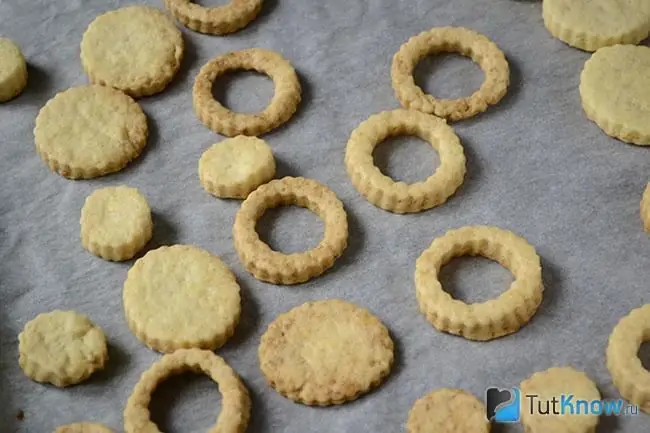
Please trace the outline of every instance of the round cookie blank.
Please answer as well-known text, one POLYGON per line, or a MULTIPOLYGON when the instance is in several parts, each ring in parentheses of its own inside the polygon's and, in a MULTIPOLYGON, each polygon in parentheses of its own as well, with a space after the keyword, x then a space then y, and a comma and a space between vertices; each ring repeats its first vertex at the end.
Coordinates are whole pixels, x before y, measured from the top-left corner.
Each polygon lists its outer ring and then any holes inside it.
POLYGON ((276 166, 274 157, 270 146, 263 140, 256 137, 238 136, 233 138, 227 139, 213 145, 203 153, 199 161, 199 176, 201 184, 207 192, 218 197, 227 198, 245 198, 259 186, 271 180, 275 174, 276 166))
POLYGON ((198 372, 206 375, 217 384, 221 397, 221 409, 215 425, 211 427, 208 433, 244 433, 250 417, 251 403, 247 389, 237 374, 223 359, 212 352, 206 350, 192 349, 180 349, 171 354, 167 354, 153 364, 150 369, 144 372, 128 400, 124 412, 124 427, 126 433, 161 433, 155 423, 151 421, 149 407, 153 393, 158 385, 170 376, 188 372, 198 372))
POLYGON ((257 279, 276 284, 296 284, 305 282, 320 275, 333 266, 336 259, 341 256, 347 245, 348 229, 347 216, 342 203, 329 188, 311 179, 288 177, 277 179, 261 186, 250 194, 242 204, 235 218, 233 229, 234 246, 244 267, 257 279), (269 245, 262 241, 256 231, 257 222, 267 209, 286 205, 294 205, 305 207, 319 216, 325 224, 324 237, 316 247, 302 253, 286 254, 272 250, 269 245))
POLYGON ((129 271, 123 289, 124 310, 130 329, 142 343, 159 352, 172 352, 181 348, 196 348, 214 350, 222 346, 233 333, 239 321, 241 309, 240 288, 231 270, 216 256, 202 249, 188 245, 162 246, 150 251, 137 261, 129 271))
POLYGON ((28 74, 25 60, 19 47, 11 40, 4 38, 0 38, 0 102, 6 102, 18 96, 23 91, 27 84, 28 74))
POLYGON ((96 190, 87 198, 81 212, 80 224, 82 245, 91 253, 107 260, 120 261, 131 259, 151 240, 153 226, 150 208, 145 198, 137 189, 125 186, 107 187, 96 190))
POLYGON ((289 120, 295 112, 301 100, 301 86, 297 75, 292 65, 279 54, 273 51, 259 48, 253 48, 225 54, 215 58, 202 67, 195 81, 193 89, 193 104, 196 114, 201 122, 210 129, 224 136, 233 137, 238 135, 257 136, 268 132, 289 120), (274 81, 275 91, 270 103, 263 111, 256 113, 237 113, 230 110, 214 99, 212 91, 214 81, 218 77, 228 72, 239 70, 252 70, 267 75, 274 81))
POLYGON ((259 350, 260 367, 266 379, 275 390, 291 400, 308 405, 328 406, 353 400, 377 387, 390 372, 394 358, 394 344, 386 328, 379 319, 366 310, 343 300, 334 299, 306 303, 278 316, 268 327, 261 339, 259 350))
POLYGON ((513 232, 490 226, 466 226, 461 228, 448 231, 444 236, 435 239, 428 248, 417 259, 415 273, 416 294, 420 309, 430 323, 440 331, 461 336, 470 340, 486 341, 514 333, 530 320, 542 303, 543 289, 540 259, 535 250, 527 241, 513 232), (444 290, 439 280, 440 269, 453 258, 463 255, 479 255, 495 261, 511 271, 515 279, 508 289, 497 298, 480 303, 467 304, 454 298, 444 290))
POLYGON ((463 390, 457 389, 442 389, 431 392, 417 400, 409 412, 407 424, 407 433, 490 433, 490 424, 486 419, 486 409, 483 403, 473 395, 463 390))
POLYGON ((28 322, 18 338, 19 342, 19 363, 25 374, 34 381, 45 383, 50 383, 58 387, 64 387, 77 384, 85 380, 94 372, 103 368, 108 359, 107 344, 104 332, 90 321, 86 316, 72 311, 55 311, 40 314, 28 322))
POLYGON ((650 182, 644 191, 640 205, 640 213, 643 224, 644 229, 646 232, 650 232, 650 182))
POLYGON ((610 336, 606 353, 607 367, 612 377, 613 383, 624 398, 637 405, 645 412, 650 414, 650 372, 643 365, 639 357, 639 351, 642 344, 650 339, 650 304, 647 304, 632 311, 618 322, 610 336))
POLYGON ((234 32, 243 28, 256 18, 262 7, 263 0, 232 0, 228 3, 222 6, 216 7, 205 7, 195 3, 191 0, 164 0, 165 5, 173 16, 189 29, 202 33, 217 35, 222 35, 234 32))
POLYGON ((553 36, 571 46, 587 51, 595 51, 600 48, 620 44, 637 44, 647 37, 650 31, 650 8, 643 4, 648 0, 544 0, 542 4, 544 24, 548 30, 553 36))
POLYGON ((134 97, 138 97, 156 94, 164 90, 177 72, 182 61, 184 49, 182 34, 174 24, 161 10, 146 6, 127 6, 100 15, 89 25, 83 36, 81 44, 81 59, 83 67, 92 83, 115 87, 134 97))
MULTIPOLYGON (((601 400, 601 396, 596 385, 586 374, 571 367, 555 367, 544 371, 535 373, 520 384, 522 398, 527 395, 537 395, 536 404, 540 401, 543 406, 553 398, 560 402, 562 395, 573 395, 573 402, 580 400, 594 401, 601 400)), ((599 417, 593 414, 573 414, 554 415, 532 414, 529 408, 530 400, 525 398, 521 403, 522 407, 521 414, 521 421, 527 433, 595 433, 599 417)))
POLYGON ((147 119, 141 108, 132 98, 117 90, 97 85, 72 88, 57 94, 45 104, 37 116, 34 132, 37 151, 52 171, 70 179, 86 179, 98 177, 121 170, 131 161, 139 156, 146 144, 148 135, 147 119))
POLYGON ((407 213, 418 212, 432 208, 445 202, 457 189, 462 184, 466 171, 464 151, 459 139, 452 128, 442 119, 417 111, 400 109, 376 114, 360 124, 352 133, 346 147, 345 160, 347 172, 355 188, 369 201, 376 206, 395 213, 407 213), (387 138, 395 135, 415 135, 428 142, 439 153, 440 165, 431 176, 424 181, 411 184, 395 181, 381 172, 374 164, 373 151, 376 146, 387 138))
POLYGON ((487 110, 488 106, 498 103, 506 94, 509 83, 509 66, 504 54, 495 44, 486 37, 472 30, 460 27, 442 27, 429 30, 412 37, 404 44, 394 56, 391 70, 392 84, 396 97, 404 108, 417 110, 453 121, 465 119, 487 110), (413 74, 419 61, 431 54, 453 52, 469 57, 480 66, 486 78, 480 88, 470 96, 457 99, 439 99, 424 92, 415 82, 413 74))
POLYGON ((588 118, 594 122, 607 134, 628 143, 639 145, 650 145, 650 66, 650 48, 645 46, 617 45, 617 46, 601 48, 586 61, 581 75, 579 88, 583 108, 588 118))
POLYGON ((78 423, 63 425, 58 427, 53 433, 113 433, 113 431, 107 427, 101 424, 95 423, 87 423, 78 423))

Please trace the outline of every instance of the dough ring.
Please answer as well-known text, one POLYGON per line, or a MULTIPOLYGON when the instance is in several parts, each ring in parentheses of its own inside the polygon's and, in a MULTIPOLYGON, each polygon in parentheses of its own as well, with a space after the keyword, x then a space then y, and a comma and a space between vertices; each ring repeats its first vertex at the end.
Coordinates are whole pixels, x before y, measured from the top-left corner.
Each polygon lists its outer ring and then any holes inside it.
POLYGON ((472 30, 460 27, 442 27, 429 30, 412 37, 404 44, 394 56, 391 71, 393 88, 397 98, 404 108, 418 110, 454 121, 466 119, 486 110, 488 106, 498 103, 506 93, 509 83, 509 66, 504 54, 495 44, 486 37, 472 30), (455 52, 470 58, 480 66, 485 75, 485 80, 479 89, 472 96, 456 99, 438 99, 424 92, 415 82, 413 72, 420 60, 429 55, 443 52, 455 52))
POLYGON ((235 371, 220 357, 210 351, 197 349, 181 349, 171 354, 164 355, 161 359, 154 363, 150 369, 143 373, 127 402, 124 413, 124 427, 126 433, 161 433, 157 426, 150 419, 149 405, 155 388, 163 381, 170 376, 187 372, 195 372, 202 373, 210 377, 218 386, 222 396, 221 405, 221 411, 217 418, 216 424, 210 429, 208 433, 244 433, 249 420, 251 407, 250 397, 246 388, 235 371))
POLYGON ((615 386, 624 398, 637 405, 645 412, 650 414, 650 371, 645 369, 638 355, 641 345, 645 342, 650 340, 650 303, 634 310, 630 314, 619 321, 609 338, 609 344, 606 352, 607 366, 615 386))
POLYGON ((250 194, 243 203, 236 216, 233 228, 234 247, 246 269, 257 279, 276 284, 295 284, 305 282, 320 275, 333 266, 336 259, 341 256, 347 245, 348 229, 347 216, 342 203, 330 189, 314 180, 297 177, 286 177, 281 179, 277 179, 261 186, 250 194), (259 238, 255 228, 257 222, 267 209, 285 205, 295 205, 307 208, 318 215, 324 222, 325 228, 324 237, 316 247, 302 253, 284 254, 273 250, 259 238))
POLYGON ((434 240, 428 249, 417 259, 415 274, 416 293, 420 309, 430 323, 440 331, 462 336, 469 340, 486 341, 514 333, 530 320, 539 307, 543 296, 543 288, 540 259, 535 250, 527 241, 514 233, 496 227, 484 226, 467 226, 447 232, 444 236, 434 240), (453 258, 463 255, 479 255, 495 261, 510 270, 515 278, 509 289, 497 298, 480 303, 467 304, 454 298, 444 290, 438 278, 440 269, 453 258))
POLYGON ((218 7, 204 7, 189 0, 165 0, 164 2, 166 7, 175 18, 188 28, 201 33, 217 35, 222 35, 234 32, 243 28, 256 18, 262 7, 262 0, 231 0, 228 4, 218 7))
POLYGON ((395 213, 410 213, 423 211, 444 203, 457 189, 462 183, 466 172, 464 152, 459 139, 451 127, 442 119, 420 112, 399 109, 373 115, 353 131, 346 147, 345 162, 348 174, 359 193, 376 206, 395 213), (440 155, 440 167, 425 181, 412 184, 396 182, 384 174, 375 166, 372 153, 375 147, 386 138, 397 135, 415 135, 429 142, 440 155))
POLYGON ((202 67, 195 81, 193 89, 193 103, 194 109, 200 121, 210 129, 217 133, 230 137, 241 135, 255 136, 263 134, 279 126, 289 120, 295 112, 301 100, 301 87, 296 73, 292 65, 278 53, 260 48, 253 48, 240 51, 228 53, 215 58, 202 67), (237 113, 230 110, 214 99, 212 92, 213 83, 216 78, 227 72, 236 70, 252 70, 265 74, 271 78, 275 85, 275 93, 270 103, 263 111, 256 113, 237 113))

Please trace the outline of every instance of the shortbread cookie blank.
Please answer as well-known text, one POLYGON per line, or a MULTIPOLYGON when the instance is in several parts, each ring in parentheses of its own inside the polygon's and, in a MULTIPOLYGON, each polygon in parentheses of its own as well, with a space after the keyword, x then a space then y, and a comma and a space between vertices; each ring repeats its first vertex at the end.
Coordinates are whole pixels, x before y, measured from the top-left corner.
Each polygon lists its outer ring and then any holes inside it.
POLYGON ((461 228, 448 231, 445 235, 434 240, 417 260, 415 274, 416 294, 420 309, 430 323, 440 331, 462 336, 470 340, 486 341, 516 332, 532 318, 542 301, 543 289, 540 259, 535 250, 526 240, 512 232, 495 227, 485 226, 466 226, 461 228), (497 298, 480 303, 467 304, 454 298, 444 290, 439 280, 440 269, 453 258, 464 255, 479 255, 497 262, 509 270, 514 275, 514 280, 509 288, 497 298))
POLYGON ((155 423, 151 421, 149 407, 153 393, 158 385, 170 376, 189 372, 202 373, 206 375, 217 384, 221 397, 221 410, 217 418, 216 424, 210 428, 209 433, 243 433, 246 429, 250 417, 251 403, 248 391, 235 371, 220 357, 209 351, 196 349, 181 349, 173 353, 165 355, 152 365, 150 369, 143 373, 127 402, 124 413, 124 427, 126 433, 161 433, 155 423))
POLYGON ((105 426, 101 424, 95 423, 75 423, 61 426, 56 429, 54 433, 113 433, 113 431, 105 426))
POLYGON ((196 4, 191 0, 165 0, 165 5, 172 15, 188 28, 198 32, 216 35, 222 35, 234 32, 243 28, 256 18, 262 7, 262 0, 232 0, 227 4, 223 6, 209 8, 196 4))
POLYGON ((441 389, 432 392, 417 400, 409 412, 407 424, 407 433, 489 433, 490 425, 486 418, 486 409, 483 403, 473 395, 463 390, 455 389, 441 389))
POLYGON ((521 396, 521 421, 527 433, 595 433, 599 419, 598 415, 587 413, 584 404, 578 404, 578 400, 585 400, 589 403, 596 400, 601 400, 601 396, 596 385, 586 374, 571 367, 555 367, 542 372, 537 372, 520 384, 521 396), (573 396, 572 400, 575 407, 575 413, 571 414, 569 410, 565 409, 566 413, 558 415, 553 414, 553 406, 560 412, 559 402, 568 395, 573 396), (532 415, 530 410, 531 399, 523 396, 538 395, 534 401, 532 415), (540 404, 544 413, 547 403, 550 409, 549 414, 539 413, 538 406, 540 404), (558 404, 552 404, 553 398, 558 404))
POLYGON ((379 385, 391 370, 394 358, 394 345, 388 331, 381 321, 367 310, 345 301, 334 299, 306 303, 279 316, 270 324, 261 339, 259 357, 261 370, 270 385, 281 394, 290 399, 303 404, 325 406, 343 403, 357 398, 379 385))
POLYGON ((83 67, 92 83, 115 87, 134 97, 151 95, 163 91, 179 69, 183 56, 184 44, 181 32, 163 12, 155 8, 144 6, 128 6, 99 15, 89 26, 83 36, 81 44, 81 59, 83 67))
POLYGON ((440 118, 417 111, 402 109, 375 114, 359 125, 352 133, 346 147, 345 162, 348 174, 359 193, 376 206, 395 213, 419 212, 442 204, 452 195, 462 183, 466 172, 464 151, 454 130, 440 118), (439 154, 440 164, 435 173, 424 181, 411 184, 395 181, 381 172, 374 164, 373 149, 386 138, 397 135, 415 135, 428 142, 439 154))
POLYGON ((214 350, 222 346, 233 334, 240 317, 240 288, 231 270, 216 256, 202 249, 187 245, 162 246, 151 251, 137 261, 129 271, 123 289, 124 309, 129 327, 139 340, 150 348, 160 352, 172 352, 181 348, 196 348, 214 350))
POLYGON ((645 412, 650 414, 650 372, 643 365, 639 357, 639 351, 642 344, 650 340, 650 303, 634 310, 618 322, 610 337, 606 355, 608 369, 612 377, 613 383, 624 398, 637 405, 645 412))
POLYGON ((442 27, 429 30, 412 37, 404 44, 394 56, 391 70, 392 84, 396 97, 404 108, 417 110, 453 121, 465 119, 487 110, 488 106, 496 104, 503 98, 509 85, 509 65, 503 52, 488 38, 472 30, 460 27, 442 27), (445 52, 454 52, 470 58, 480 66, 485 76, 485 80, 479 89, 469 97, 454 99, 439 99, 424 92, 415 82, 413 74, 418 63, 424 58, 430 55, 445 52))
POLYGON ((87 179, 97 177, 118 171, 139 156, 146 144, 148 135, 147 119, 141 108, 132 98, 117 90, 97 85, 72 88, 60 93, 46 103, 37 116, 34 132, 37 151, 52 171, 71 179, 87 179))
POLYGON ((99 188, 88 196, 82 209, 80 221, 82 245, 91 253, 107 260, 116 261, 121 261, 130 259, 148 243, 152 236, 153 222, 152 224, 151 210, 146 199, 137 189, 125 186, 99 188))
POLYGON ((18 96, 24 89, 27 83, 28 74, 25 60, 19 47, 11 40, 4 38, 0 38, 0 102, 6 102, 18 96))
POLYGON ((53 384, 58 387, 64 387, 80 383, 89 377, 93 372, 103 369, 108 359, 107 344, 104 332, 90 321, 86 316, 72 311, 55 311, 40 314, 27 323, 23 331, 19 336, 19 363, 25 374, 34 381, 53 384))
POLYGON ((650 85, 650 48, 645 46, 618 45, 599 49, 585 64, 581 76, 579 89, 583 107, 588 118, 593 121, 607 134, 628 143, 639 145, 650 145, 650 85))
POLYGON ((301 86, 297 75, 292 65, 279 54, 275 52, 259 48, 252 48, 240 51, 228 53, 215 58, 202 67, 195 81, 193 89, 193 103, 195 112, 202 123, 215 132, 230 137, 239 135, 256 136, 268 132, 289 120, 296 111, 301 99, 301 86), (212 91, 214 81, 218 77, 228 72, 238 70, 253 70, 267 75, 273 80, 275 87, 275 92, 269 105, 261 112, 248 114, 233 112, 214 99, 212 91))
POLYGON ((234 246, 244 267, 257 279, 276 284, 296 284, 305 282, 320 275, 333 266, 336 259, 341 256, 347 245, 348 229, 347 216, 342 203, 329 188, 311 179, 288 177, 269 182, 261 186, 250 194, 243 203, 236 216, 233 231, 234 246), (272 250, 266 243, 262 241, 256 231, 256 224, 267 209, 287 205, 294 205, 304 207, 316 214, 323 220, 325 226, 324 237, 316 247, 302 253, 286 254, 272 250))
POLYGON ((268 182, 274 177, 276 168, 275 160, 270 147, 264 140, 254 137, 238 136, 215 144, 203 153, 199 161, 199 177, 202 185, 206 191, 218 197, 227 198, 245 198, 254 190, 261 185, 268 182))
POLYGON ((640 205, 640 213, 643 224, 644 230, 650 233, 650 182, 646 187, 640 205))
POLYGON ((650 31, 650 9, 647 5, 647 0, 544 0, 542 4, 544 24, 553 36, 571 46, 587 51, 595 51, 600 48, 620 44, 637 44, 647 37, 650 31))

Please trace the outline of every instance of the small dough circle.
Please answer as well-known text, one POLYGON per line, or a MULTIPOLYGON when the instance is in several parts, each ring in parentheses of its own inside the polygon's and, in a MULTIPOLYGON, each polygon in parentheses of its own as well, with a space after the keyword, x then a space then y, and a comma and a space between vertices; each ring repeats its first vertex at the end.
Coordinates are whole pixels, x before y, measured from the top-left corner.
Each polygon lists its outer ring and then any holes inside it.
POLYGON ((23 91, 27 84, 28 75, 26 63, 22 53, 17 44, 10 40, 5 38, 0 38, 0 102, 5 102, 15 98, 23 91))
POLYGON ((341 202, 330 189, 314 180, 297 177, 286 177, 281 179, 277 179, 261 186, 250 194, 242 204, 236 215, 233 230, 234 247, 248 272, 261 281, 286 285, 302 283, 320 275, 333 266, 336 259, 341 256, 347 246, 348 228, 347 215, 341 202), (304 207, 316 214, 323 220, 325 226, 324 237, 316 247, 302 253, 286 254, 272 250, 269 245, 262 241, 256 231, 257 222, 267 209, 286 205, 294 205, 304 207))
POLYGON ((149 407, 153 393, 158 385, 170 376, 188 372, 198 372, 206 375, 217 384, 221 397, 221 409, 215 425, 211 427, 208 433, 241 433, 245 431, 250 417, 251 405, 249 393, 237 374, 223 359, 212 352, 206 350, 192 349, 180 349, 171 354, 167 354, 153 364, 151 368, 143 373, 127 402, 124 413, 124 427, 126 433, 161 433, 156 424, 151 421, 149 407))
POLYGON ((261 338, 259 357, 261 370, 269 384, 278 392, 291 400, 308 405, 328 406, 351 401, 377 387, 390 372, 394 359, 394 344, 386 328, 379 319, 367 310, 342 300, 332 299, 305 303, 277 317, 269 326, 261 338))
POLYGON ((404 108, 417 110, 453 121, 465 119, 487 110, 488 106, 496 104, 506 95, 509 84, 509 66, 505 56, 498 46, 483 35, 469 29, 460 27, 439 27, 421 33, 412 37, 400 48, 393 58, 391 73, 393 89, 398 100, 404 108), (430 55, 444 52, 454 52, 470 58, 480 66, 485 76, 485 80, 479 89, 470 96, 457 99, 439 99, 424 92, 415 82, 413 75, 415 69, 420 60, 430 55))
POLYGON ((195 3, 191 0, 165 0, 165 5, 172 15, 185 26, 190 29, 201 33, 217 35, 223 35, 235 32, 243 28, 256 18, 261 10, 263 1, 261 0, 232 0, 225 5, 217 7, 205 7, 195 3))
POLYGON ((417 260, 415 274, 416 294, 420 309, 430 323, 438 330, 463 337, 470 340, 485 341, 511 334, 517 331, 531 319, 538 309, 543 297, 541 262, 534 248, 524 239, 513 232, 490 226, 467 226, 448 231, 444 236, 436 238, 417 260), (464 255, 479 255, 497 262, 512 272, 515 279, 507 290, 497 298, 480 303, 467 304, 454 298, 442 288, 439 278, 439 273, 442 267, 453 258, 464 255))
POLYGON ((457 389, 441 389, 429 393, 416 401, 408 415, 407 428, 407 433, 490 433, 490 424, 486 419, 486 409, 484 404, 473 395, 463 390, 457 389))
POLYGON ((113 431, 105 426, 101 424, 95 423, 74 423, 60 426, 56 429, 54 433, 113 433, 113 431))
POLYGON ((544 0, 542 6, 544 23, 548 31, 556 38, 571 46, 586 51, 595 51, 600 48, 620 44, 637 44, 647 37, 650 31, 650 4, 645 0, 544 0))
POLYGON ((127 6, 107 12, 97 17, 87 28, 81 41, 81 59, 83 67, 91 82, 120 89, 133 97, 153 95, 164 90, 180 68, 184 51, 184 44, 181 32, 161 10, 146 6, 127 6))
POLYGON ((146 144, 148 136, 147 119, 142 109, 132 98, 117 90, 97 85, 72 88, 57 94, 39 111, 34 131, 36 148, 39 154, 51 170, 69 179, 88 179, 98 177, 121 170, 131 161, 139 156, 146 144))
POLYGON ((87 379, 95 371, 103 369, 108 359, 107 343, 104 332, 83 315, 72 311, 55 311, 40 314, 26 324, 25 328, 19 335, 19 363, 26 376, 37 382, 53 384, 58 387, 64 387, 77 384, 87 379))
POLYGON ((301 86, 297 75, 292 65, 277 52, 259 48, 252 48, 244 50, 225 54, 215 58, 202 67, 195 81, 193 89, 193 105, 197 116, 204 125, 215 132, 225 136, 232 137, 239 135, 256 136, 261 135, 278 127, 290 119, 296 111, 301 99, 301 86), (270 103, 263 111, 256 113, 237 113, 230 110, 214 99, 212 91, 214 80, 227 72, 238 70, 252 70, 266 75, 274 81, 275 91, 270 103))
POLYGON ((601 396, 596 385, 586 374, 571 367, 555 367, 544 371, 535 373, 520 384, 521 396, 521 421, 527 433, 593 433, 599 421, 598 415, 592 414, 573 414, 567 413, 559 415, 549 414, 531 413, 529 399, 523 399, 527 395, 537 395, 534 405, 541 404, 545 408, 547 401, 553 411, 551 400, 555 398, 559 402, 563 395, 573 395, 573 402, 580 400, 594 401, 601 400, 601 396))
POLYGON ((256 137, 239 136, 227 139, 213 145, 203 153, 199 161, 199 175, 200 181, 205 190, 211 194, 223 198, 239 198, 244 199, 259 186, 269 181, 274 177, 276 168, 275 160, 270 146, 263 140, 256 137))
POLYGON ((640 211, 641 219, 643 223, 644 230, 650 233, 650 182, 646 187, 640 205, 640 211))
POLYGON ((241 309, 240 288, 233 273, 221 259, 207 251, 190 245, 162 246, 150 251, 137 261, 129 271, 123 289, 123 300, 125 313, 129 327, 142 343, 159 352, 172 352, 181 348, 196 348, 214 350, 220 347, 232 336, 239 321, 241 309))
POLYGON ((639 357, 639 350, 644 342, 650 341, 650 304, 647 304, 632 311, 618 322, 610 336, 606 353, 607 367, 611 375, 614 384, 622 396, 645 412, 650 414, 650 372, 643 365, 639 357))
POLYGON ((446 202, 463 182, 466 171, 466 161, 463 148, 458 137, 450 126, 440 118, 417 111, 400 109, 376 114, 360 124, 352 133, 346 147, 345 162, 348 175, 358 192, 374 205, 386 210, 397 213, 412 213, 427 210, 446 202), (373 151, 377 145, 389 137, 398 135, 414 135, 430 143, 439 155, 440 165, 433 174, 424 181, 411 184, 395 181, 381 172, 374 164, 373 151))
POLYGON ((579 89, 583 108, 588 118, 594 122, 608 135, 619 139, 627 143, 639 145, 650 145, 650 66, 650 48, 645 46, 623 45, 600 48, 585 64, 581 75, 579 89))
POLYGON ((150 207, 145 197, 135 188, 124 186, 100 188, 88 196, 82 209, 80 221, 82 245, 91 253, 107 260, 116 261, 130 260, 151 240, 153 226, 150 207))

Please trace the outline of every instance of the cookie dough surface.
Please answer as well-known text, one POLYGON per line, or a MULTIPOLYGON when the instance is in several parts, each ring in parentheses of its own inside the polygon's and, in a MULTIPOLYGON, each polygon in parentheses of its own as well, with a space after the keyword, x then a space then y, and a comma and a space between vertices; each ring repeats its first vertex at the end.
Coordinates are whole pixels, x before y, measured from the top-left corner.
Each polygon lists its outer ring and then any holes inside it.
POLYGON ((440 389, 432 392, 417 400, 409 412, 407 424, 407 433, 489 433, 490 425, 486 419, 486 409, 483 403, 474 396, 466 391, 455 389, 440 389))
POLYGON ((5 38, 0 38, 0 102, 6 102, 18 96, 24 89, 27 83, 28 74, 25 60, 19 46, 14 42, 5 38))
POLYGON ((86 379, 97 370, 103 369, 108 359, 107 344, 104 332, 90 321, 86 316, 72 311, 55 311, 40 314, 28 322, 18 338, 19 342, 19 363, 25 374, 34 381, 53 384, 58 387, 63 387, 80 383, 86 379))

